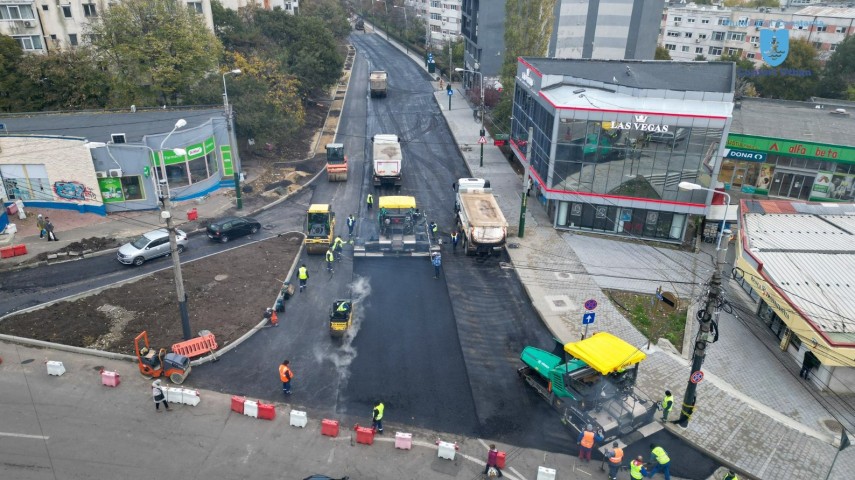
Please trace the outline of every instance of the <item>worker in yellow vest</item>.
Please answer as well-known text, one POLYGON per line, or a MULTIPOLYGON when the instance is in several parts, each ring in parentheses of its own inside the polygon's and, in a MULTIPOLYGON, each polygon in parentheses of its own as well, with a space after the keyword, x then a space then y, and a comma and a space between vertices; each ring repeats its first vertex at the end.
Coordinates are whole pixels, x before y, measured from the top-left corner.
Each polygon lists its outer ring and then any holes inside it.
POLYGON ((384 413, 385 406, 382 401, 377 401, 373 409, 372 414, 372 419, 373 427, 378 434, 383 434, 383 429, 382 420, 384 413))
POLYGON ((648 472, 644 465, 643 458, 641 455, 636 458, 630 464, 630 475, 633 480, 638 480, 642 479, 648 475, 648 472))
POLYGON ((309 277, 307 268, 305 264, 301 264, 301 266, 298 270, 298 276, 300 288, 300 292, 303 292, 307 285, 307 281, 309 277))
POLYGON ((651 449, 650 462, 655 465, 649 475, 651 477, 662 470, 665 480, 670 480, 670 458, 663 448, 655 444, 651 443, 650 446, 651 449))
POLYGON ((723 478, 723 480, 739 480, 739 478, 737 474, 731 470, 728 470, 728 472, 723 478))
POLYGON ((663 410, 662 417, 662 423, 666 422, 669 414, 673 406, 673 397, 670 390, 666 390, 664 397, 661 404, 662 412, 663 410))
POLYGON ((577 440, 577 445, 579 445, 579 458, 584 460, 590 463, 592 448, 593 450, 595 442, 601 442, 605 439, 598 433, 594 433, 592 424, 588 424, 583 432, 581 432, 577 440))
POLYGON ((617 480, 617 475, 622 463, 623 457, 623 449, 619 447, 618 442, 613 442, 611 450, 607 450, 606 457, 609 462, 609 472, 608 476, 609 480, 617 480))

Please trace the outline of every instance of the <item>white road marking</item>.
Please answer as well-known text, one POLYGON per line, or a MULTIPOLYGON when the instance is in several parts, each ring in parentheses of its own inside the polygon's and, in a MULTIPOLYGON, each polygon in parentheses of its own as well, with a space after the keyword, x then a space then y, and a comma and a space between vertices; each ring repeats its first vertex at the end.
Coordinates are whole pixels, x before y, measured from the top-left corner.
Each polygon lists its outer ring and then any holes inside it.
POLYGON ((0 432, 0 436, 9 437, 23 438, 32 439, 47 440, 51 437, 47 436, 33 435, 13 433, 9 432, 0 432))

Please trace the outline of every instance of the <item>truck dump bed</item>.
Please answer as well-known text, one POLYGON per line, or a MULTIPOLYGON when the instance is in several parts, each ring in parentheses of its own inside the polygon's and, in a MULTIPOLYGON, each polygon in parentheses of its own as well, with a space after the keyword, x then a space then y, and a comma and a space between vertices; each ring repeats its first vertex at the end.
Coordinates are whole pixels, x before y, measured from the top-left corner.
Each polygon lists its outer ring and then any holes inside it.
POLYGON ((470 234, 474 243, 486 245, 502 243, 506 239, 507 222, 492 193, 461 193, 459 197, 463 213, 472 229, 470 234))

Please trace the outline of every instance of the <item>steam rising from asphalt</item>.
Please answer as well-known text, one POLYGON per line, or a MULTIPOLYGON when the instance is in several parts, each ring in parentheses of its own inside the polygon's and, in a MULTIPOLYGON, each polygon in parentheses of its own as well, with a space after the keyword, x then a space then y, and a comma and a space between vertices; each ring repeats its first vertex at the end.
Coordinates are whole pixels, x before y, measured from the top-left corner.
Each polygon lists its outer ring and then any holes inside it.
POLYGON ((339 376, 339 393, 346 389, 350 376, 350 366, 358 354, 352 344, 360 329, 365 313, 365 303, 371 292, 371 287, 366 277, 357 277, 349 286, 351 293, 351 299, 354 305, 353 310, 352 324, 343 337, 340 346, 334 340, 324 348, 319 346, 315 351, 316 360, 320 362, 326 359, 332 362, 335 366, 339 376))

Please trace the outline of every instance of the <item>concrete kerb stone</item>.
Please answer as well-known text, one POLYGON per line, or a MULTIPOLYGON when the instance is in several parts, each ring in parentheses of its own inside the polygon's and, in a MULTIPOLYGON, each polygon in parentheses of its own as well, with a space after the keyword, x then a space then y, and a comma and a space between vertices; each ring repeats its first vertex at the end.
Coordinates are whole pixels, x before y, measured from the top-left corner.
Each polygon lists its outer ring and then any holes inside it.
POLYGON ((128 355, 85 348, 54 343, 50 342, 3 334, 0 334, 0 340, 12 343, 42 348, 46 348, 73 353, 95 356, 117 360, 132 361, 137 361, 136 357, 128 355))

